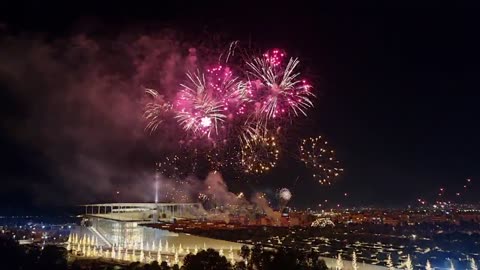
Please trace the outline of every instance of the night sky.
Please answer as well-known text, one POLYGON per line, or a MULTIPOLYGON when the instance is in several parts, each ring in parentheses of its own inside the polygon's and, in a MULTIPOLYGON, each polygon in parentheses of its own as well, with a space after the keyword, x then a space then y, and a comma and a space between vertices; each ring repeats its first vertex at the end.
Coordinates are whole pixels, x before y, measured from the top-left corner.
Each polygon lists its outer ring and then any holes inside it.
MULTIPOLYGON (((226 180, 234 192, 259 190, 272 193, 280 187, 293 188, 293 205, 313 207, 327 198, 332 204, 353 205, 402 206, 415 203, 416 198, 433 198, 438 188, 445 187, 452 198, 460 202, 477 202, 480 197, 480 174, 478 154, 480 150, 479 105, 480 49, 478 9, 451 7, 443 9, 384 7, 357 8, 297 5, 294 1, 284 7, 277 4, 261 7, 250 4, 236 5, 232 2, 212 5, 179 3, 174 6, 159 4, 96 4, 83 2, 75 4, 40 4, 7 6, 1 10, 0 25, 1 45, 10 44, 8 48, 0 46, 0 95, 2 116, 0 139, 2 163, 1 170, 0 209, 42 209, 46 206, 79 203, 84 191, 87 202, 110 200, 116 190, 136 179, 130 172, 148 168, 157 153, 152 144, 123 137, 108 139, 107 130, 127 134, 129 128, 117 123, 111 124, 108 117, 96 119, 94 114, 71 121, 67 118, 78 110, 92 108, 80 102, 64 115, 55 108, 72 108, 63 104, 61 83, 53 87, 46 76, 66 77, 70 70, 49 66, 54 73, 43 72, 41 65, 19 73, 20 65, 28 66, 29 51, 40 37, 49 42, 81 34, 104 42, 127 33, 153 35, 164 28, 172 29, 181 36, 197 40, 207 39, 219 35, 224 40, 239 40, 252 43, 259 49, 278 47, 301 59, 305 74, 313 83, 318 97, 308 119, 301 120, 293 137, 324 135, 335 148, 346 172, 332 187, 318 185, 300 165, 289 159, 284 160, 277 170, 263 177, 246 181, 226 180), (102 174, 112 184, 97 194, 90 194, 98 173, 84 173, 95 166, 92 160, 80 165, 77 158, 71 158, 87 148, 90 157, 107 162, 109 170, 129 170, 126 177, 102 174), (66 123, 73 131, 81 125, 81 137, 62 130, 66 123), (75 169, 66 177, 65 170, 80 168, 84 174, 75 176, 75 169), (468 178, 473 179, 466 192, 463 186, 468 178), (117 150, 126 145, 128 149, 118 154, 117 150), (461 198, 454 196, 454 192, 462 192, 461 198), (58 131, 58 140, 50 136, 58 131), (96 135, 89 137, 89 129, 96 135)), ((115 65, 122 66, 122 59, 100 58, 115 65)), ((128 110, 128 120, 132 122, 134 111, 128 110)), ((77 67, 69 62, 73 73, 77 67)), ((103 101, 108 104, 119 100, 103 101)))

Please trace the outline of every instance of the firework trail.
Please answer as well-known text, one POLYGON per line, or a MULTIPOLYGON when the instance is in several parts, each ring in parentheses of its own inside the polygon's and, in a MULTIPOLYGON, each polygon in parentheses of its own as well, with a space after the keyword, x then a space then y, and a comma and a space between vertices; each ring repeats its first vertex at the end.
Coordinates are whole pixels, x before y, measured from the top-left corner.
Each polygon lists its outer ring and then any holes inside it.
POLYGON ((219 62, 223 62, 228 63, 230 58, 231 57, 235 55, 235 52, 238 46, 239 46, 239 42, 238 40, 230 43, 229 47, 226 53, 221 53, 219 57, 219 62), (225 60, 223 60, 223 58, 225 55, 225 60))
POLYGON ((164 122, 167 114, 171 111, 172 107, 169 103, 164 101, 164 97, 155 90, 146 88, 144 92, 154 100, 146 104, 144 112, 144 117, 147 121, 146 125, 145 130, 151 133, 157 130, 158 126, 164 122))
POLYGON ((266 137, 268 133, 268 131, 266 127, 259 122, 257 121, 253 121, 252 119, 248 119, 242 123, 239 127, 238 132, 238 138, 241 145, 251 147, 251 143, 252 144, 256 142, 257 138, 266 137))

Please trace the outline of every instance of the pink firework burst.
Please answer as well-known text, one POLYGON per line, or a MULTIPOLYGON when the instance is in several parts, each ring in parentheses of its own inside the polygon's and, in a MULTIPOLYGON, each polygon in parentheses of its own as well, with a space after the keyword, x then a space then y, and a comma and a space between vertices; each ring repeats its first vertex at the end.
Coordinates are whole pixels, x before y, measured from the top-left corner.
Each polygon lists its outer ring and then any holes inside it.
POLYGON ((257 106, 256 110, 264 120, 274 119, 283 115, 288 114, 298 116, 300 113, 306 116, 306 110, 314 105, 310 99, 315 96, 311 91, 311 86, 303 79, 299 79, 300 73, 296 71, 300 61, 296 58, 290 58, 286 64, 284 62, 285 53, 277 49, 265 53, 262 57, 253 58, 252 62, 247 62, 248 72, 252 77, 249 84, 249 93, 256 102, 257 106))
POLYGON ((209 136, 213 131, 217 130, 218 124, 224 120, 225 116, 222 110, 222 103, 220 100, 216 100, 210 93, 204 75, 199 72, 194 74, 188 73, 187 76, 189 80, 187 84, 182 84, 182 89, 179 94, 176 104, 176 115, 175 117, 184 130, 191 131, 196 134, 209 136))
POLYGON ((278 66, 282 63, 284 58, 286 57, 286 53, 282 50, 278 49, 273 49, 263 54, 263 56, 267 62, 273 66, 278 66))
POLYGON ((228 120, 230 120, 237 115, 245 114, 246 108, 246 104, 249 100, 248 98, 247 85, 246 83, 233 76, 232 70, 227 66, 217 65, 207 69, 207 83, 212 95, 222 102, 223 106, 223 110, 228 120))
POLYGON ((224 129, 225 121, 235 117, 235 115, 244 111, 242 104, 246 102, 247 88, 245 83, 234 77, 229 67, 218 65, 206 70, 206 74, 199 71, 193 74, 187 73, 188 82, 183 84, 176 103, 177 119, 184 130, 193 132, 198 135, 210 137, 214 135, 218 135, 220 130, 224 129))

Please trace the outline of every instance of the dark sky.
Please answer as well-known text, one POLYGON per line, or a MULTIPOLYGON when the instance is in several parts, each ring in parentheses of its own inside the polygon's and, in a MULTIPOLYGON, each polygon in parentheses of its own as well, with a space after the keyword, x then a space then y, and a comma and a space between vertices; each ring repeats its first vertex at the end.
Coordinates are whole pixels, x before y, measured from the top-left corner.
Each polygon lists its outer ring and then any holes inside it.
MULTIPOLYGON (((432 9, 407 7, 343 7, 299 5, 294 2, 284 5, 277 3, 262 7, 251 4, 238 5, 231 1, 223 4, 188 4, 181 1, 173 7, 159 1, 155 4, 95 4, 82 1, 78 3, 17 5, 2 8, 0 35, 17 39, 35 48, 35 38, 40 35, 51 41, 79 34, 106 40, 122 35, 123 31, 153 33, 167 27, 197 40, 217 34, 227 38, 250 41, 260 48, 280 47, 301 58, 306 74, 314 82, 318 97, 315 108, 300 127, 299 135, 325 135, 334 146, 346 172, 335 185, 328 187, 319 186, 297 165, 285 160, 278 170, 262 178, 246 183, 231 182, 231 187, 236 191, 243 189, 274 190, 284 186, 291 187, 296 177, 300 177, 294 190, 294 203, 301 206, 314 205, 325 200, 346 205, 404 205, 413 203, 417 197, 432 198, 439 187, 445 187, 455 200, 477 202, 480 197, 480 174, 478 154, 480 150, 479 108, 480 48, 478 10, 472 7, 453 7, 432 9), (473 179, 466 193, 463 187, 467 178, 473 179), (457 191, 462 192, 462 199, 454 198, 457 191)), ((69 195, 52 186, 62 183, 58 160, 51 158, 48 153, 50 139, 36 144, 36 132, 48 128, 40 123, 37 127, 21 129, 19 139, 18 126, 27 126, 38 119, 46 120, 55 128, 61 128, 63 121, 54 110, 43 109, 39 119, 35 110, 24 110, 35 106, 37 96, 42 104, 51 104, 51 97, 57 97, 61 90, 43 89, 28 86, 13 86, 5 81, 8 75, 0 73, 0 86, 2 90, 2 121, 0 141, 3 168, 0 174, 5 185, 0 192, 0 203, 22 207, 47 205, 36 193, 45 193, 69 201, 69 195), (42 99, 43 91, 51 93, 42 99)), ((138 159, 146 160, 153 150, 146 150, 135 142, 127 141, 137 146, 117 156, 114 148, 124 143, 120 138, 109 150, 102 151, 102 159, 116 160, 109 166, 128 166, 135 170, 138 159)), ((78 151, 77 139, 60 145, 63 158, 68 159, 68 153, 78 151)), ((7 67, 15 62, 4 52, 0 59, 7 67)), ((20 80, 30 81, 30 77, 23 72, 20 80)), ((87 200, 101 200, 95 196, 87 200)), ((41 79, 41 74, 30 74, 41 79)))

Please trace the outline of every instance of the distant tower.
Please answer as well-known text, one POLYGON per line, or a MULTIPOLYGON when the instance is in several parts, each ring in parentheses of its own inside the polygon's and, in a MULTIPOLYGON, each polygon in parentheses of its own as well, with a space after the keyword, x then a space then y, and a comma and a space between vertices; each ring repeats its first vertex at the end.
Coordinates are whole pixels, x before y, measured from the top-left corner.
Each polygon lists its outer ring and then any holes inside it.
POLYGON ((155 202, 157 205, 158 201, 158 194, 159 184, 158 177, 158 173, 156 173, 155 176, 155 202))
POLYGON ((155 175, 155 210, 153 215, 152 216, 152 222, 158 222, 159 214, 158 199, 159 181, 158 177, 159 179, 158 171, 155 175))

